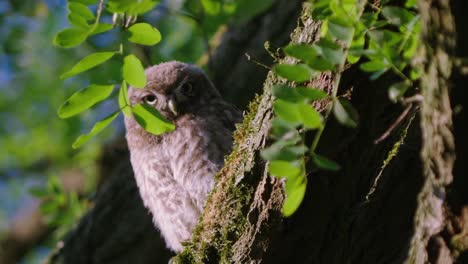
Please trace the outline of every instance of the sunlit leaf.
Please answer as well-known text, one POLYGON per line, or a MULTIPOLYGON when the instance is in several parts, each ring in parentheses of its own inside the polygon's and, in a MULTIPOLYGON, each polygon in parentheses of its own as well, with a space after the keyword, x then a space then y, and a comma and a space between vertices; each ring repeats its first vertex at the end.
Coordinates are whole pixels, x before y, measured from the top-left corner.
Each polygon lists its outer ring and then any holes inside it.
POLYGON ((98 3, 99 0, 72 0, 70 1, 81 3, 86 5, 90 5, 98 3))
POLYGON ((296 104, 280 99, 276 99, 278 100, 275 100, 273 108, 276 115, 281 118, 287 121, 294 123, 298 123, 302 121, 302 118, 300 114, 296 104))
POLYGON ((334 101, 333 110, 334 115, 338 122, 346 126, 354 128, 357 127, 358 123, 358 114, 357 112, 348 100, 341 98, 334 101))
POLYGON ((141 0, 137 1, 133 0, 109 0, 107 4, 107 10, 112 13, 126 13, 130 15, 137 15, 145 13, 153 9, 159 2, 159 0, 141 0))
POLYGON ((292 215, 299 207, 305 195, 307 184, 307 180, 305 177, 304 180, 290 189, 291 190, 286 193, 286 199, 283 205, 282 212, 285 217, 288 217, 292 215))
POLYGON ((54 45, 65 48, 70 48, 78 45, 85 41, 88 36, 88 31, 82 28, 66 28, 55 35, 53 42, 54 45))
POLYGON ((410 71, 410 79, 414 81, 420 78, 423 73, 422 69, 420 68, 412 68, 410 71))
POLYGON ((131 36, 127 39, 131 42, 143 45, 147 45, 149 46, 157 44, 161 40, 161 36, 160 32, 149 24, 147 23, 139 23, 132 25, 128 30, 131 34, 131 36))
POLYGON ((303 103, 298 103, 298 109, 302 119, 302 122, 306 128, 313 129, 314 129, 318 128, 322 126, 322 120, 321 116, 311 105, 303 103))
POLYGON ((290 65, 288 64, 278 64, 274 66, 273 70, 274 70, 276 74, 291 81, 302 82, 308 81, 309 80, 314 76, 316 72, 315 72, 305 64, 290 65))
POLYGON ((415 8, 417 4, 417 0, 407 0, 405 4, 405 7, 410 8, 415 8))
POLYGON ((296 177, 300 174, 301 170, 297 165, 291 162, 279 160, 274 160, 269 163, 269 165, 268 169, 270 174, 276 177, 292 178, 296 177))
POLYGON ((68 4, 68 8, 71 14, 75 14, 81 17, 86 20, 93 20, 95 17, 92 11, 85 5, 81 3, 75 2, 69 2, 68 4))
POLYGON ((405 82, 394 83, 396 84, 391 85, 389 89, 388 90, 388 95, 391 101, 395 103, 401 98, 402 98, 410 86, 409 82, 403 81, 405 82))
POLYGON ((137 88, 144 88, 146 84, 146 78, 145 74, 144 69, 140 61, 135 55, 132 54, 128 55, 124 58, 123 72, 123 76, 124 80, 134 87, 137 88))
POLYGON ((149 105, 145 104, 138 104, 132 107, 132 111, 135 119, 146 131, 155 135, 160 135, 166 132, 169 132, 175 129, 175 125, 169 121, 159 112, 153 107, 149 105))
POLYGON ((130 116, 132 112, 131 109, 128 96, 128 92, 127 85, 125 81, 123 81, 119 90, 119 94, 118 99, 119 106, 122 111, 125 115, 130 116))
POLYGON ((312 101, 323 99, 329 96, 328 95, 326 92, 315 88, 311 88, 302 86, 299 86, 295 88, 298 93, 304 97, 312 101))
POLYGON ((337 171, 341 169, 341 166, 337 163, 323 156, 317 154, 313 154, 313 158, 314 164, 318 167, 326 170, 337 171))
POLYGON ((112 24, 104 23, 99 23, 94 30, 94 31, 91 32, 92 35, 103 33, 108 31, 114 28, 112 24))
POLYGON ((74 26, 81 29, 85 30, 89 29, 90 26, 89 25, 84 18, 76 14, 72 13, 69 13, 67 17, 69 22, 74 26))
POLYGON ((220 13, 222 6, 223 2, 222 4, 221 1, 213 0, 201 0, 201 5, 202 5, 205 12, 210 15, 216 15, 220 13))
POLYGON ((95 104, 107 98, 112 92, 114 85, 97 85, 93 84, 75 93, 68 99, 65 102, 58 110, 58 114, 60 118, 67 118, 73 116, 86 110, 95 104))
POLYGON ((80 73, 88 70, 101 64, 105 62, 114 56, 115 52, 96 52, 98 53, 93 53, 85 57, 72 67, 72 69, 65 73, 60 76, 61 79, 65 79, 80 73))
POLYGON ((120 111, 116 111, 110 115, 95 124, 91 130, 88 134, 80 135, 75 141, 72 146, 75 149, 79 148, 82 145, 90 139, 100 132, 110 124, 118 115, 120 111))

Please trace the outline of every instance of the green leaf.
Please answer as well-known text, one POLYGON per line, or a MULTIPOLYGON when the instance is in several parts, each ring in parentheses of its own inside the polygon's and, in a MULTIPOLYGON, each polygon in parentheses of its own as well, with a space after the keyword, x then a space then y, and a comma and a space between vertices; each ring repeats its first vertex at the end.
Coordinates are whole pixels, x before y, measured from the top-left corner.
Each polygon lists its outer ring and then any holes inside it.
POLYGON ((135 55, 131 54, 132 55, 128 55, 124 58, 123 73, 123 77, 125 81, 131 85, 136 88, 144 88, 146 84, 146 78, 144 69, 140 61, 135 55))
POLYGON ((304 82, 310 80, 315 74, 315 72, 310 68, 306 65, 302 64, 293 65, 285 64, 276 64, 273 69, 276 74, 291 81, 300 82, 304 82))
POLYGON ((99 23, 94 30, 94 31, 91 32, 91 36, 92 35, 103 33, 108 31, 114 28, 112 24, 104 23, 99 23))
POLYGON ((133 105, 132 109, 135 119, 146 131, 155 135, 160 135, 166 132, 169 132, 175 129, 175 125, 169 121, 159 112, 153 107, 149 105, 145 104, 138 104, 134 106, 133 105))
POLYGON ((292 188, 286 193, 286 199, 283 205, 282 212, 285 217, 288 217, 292 215, 299 207, 305 195, 307 184, 307 180, 305 177, 304 179, 301 183, 296 185, 292 188))
POLYGON ((412 68, 410 71, 410 79, 413 81, 417 80, 422 76, 423 72, 421 68, 417 67, 416 68, 412 68))
POLYGON ((365 72, 374 72, 382 70, 387 70, 389 67, 389 65, 383 61, 379 61, 376 60, 372 61, 366 62, 360 65, 360 69, 365 72))
POLYGON ((365 35, 365 27, 362 23, 358 23, 358 27, 362 27, 364 29, 359 29, 359 34, 357 29, 356 33, 351 44, 347 57, 348 61, 352 64, 354 64, 359 61, 362 55, 363 55, 365 40, 366 40, 365 35))
POLYGON ((405 7, 408 8, 415 8, 417 5, 417 0, 407 0, 405 4, 405 7))
POLYGON ((315 70, 321 71, 332 70, 336 67, 334 63, 326 58, 324 58, 318 54, 317 49, 311 45, 303 44, 293 44, 288 46, 284 49, 286 53, 290 56, 294 57, 301 60, 307 64, 311 68, 315 70))
POLYGON ((299 112, 297 105, 294 103, 289 102, 281 99, 276 99, 278 100, 275 100, 273 108, 276 115, 282 119, 289 122, 296 123, 300 123, 302 120, 301 114, 299 112))
POLYGON ((268 167, 269 171, 270 174, 276 177, 283 177, 288 179, 290 178, 294 178, 300 175, 301 170, 298 166, 291 162, 279 160, 275 160, 270 162, 268 167))
POLYGON ((68 99, 65 102, 58 110, 58 114, 60 118, 67 118, 75 115, 84 111, 99 102, 107 98, 112 92, 114 85, 98 85, 92 84, 86 88, 79 91, 75 93, 68 99))
POLYGON ((85 41, 88 36, 88 34, 87 30, 80 28, 66 28, 55 35, 53 42, 54 45, 65 48, 70 48, 78 45, 85 41))
POLYGON ((133 16, 134 15, 139 15, 147 12, 153 9, 159 2, 159 0, 141 0, 137 1, 133 0, 109 0, 107 6, 107 10, 112 13, 126 13, 133 16))
POLYGON ((369 32, 370 40, 376 43, 380 48, 385 47, 390 47, 399 45, 399 43, 401 43, 403 37, 404 36, 400 33, 393 32, 389 30, 370 30, 369 32))
POLYGON ((312 129, 316 129, 322 126, 322 120, 321 116, 313 107, 308 104, 303 103, 299 103, 298 105, 298 109, 300 114, 302 118, 302 122, 306 128, 312 129))
POLYGON ((128 30, 131 34, 131 36, 127 39, 131 42, 143 45, 146 45, 151 46, 156 44, 160 42, 161 38, 161 34, 158 30, 147 23, 139 23, 132 25, 128 30))
POLYGON ((344 58, 344 54, 336 44, 327 40, 324 38, 320 40, 320 41, 313 45, 314 48, 321 57, 326 59, 330 64, 336 65, 340 64, 344 58))
POLYGON ((358 114, 357 112, 348 100, 341 98, 339 99, 334 101, 333 110, 335 117, 338 121, 340 123, 346 126, 354 128, 357 127, 358 123, 358 114))
POLYGON ((313 160, 315 165, 320 168, 332 171, 339 171, 341 168, 341 166, 337 163, 323 156, 317 154, 313 154, 313 160))
POLYGON ((312 13, 312 18, 318 20, 324 20, 333 13, 331 9, 330 8, 330 0, 319 0, 314 2, 312 13))
POLYGON ((49 194, 46 188, 37 186, 35 186, 30 188, 29 189, 29 193, 34 196, 40 198, 46 197, 49 194))
MULTIPOLYGON (((281 138, 284 134, 289 133, 296 131, 296 126, 300 123, 292 123, 280 118, 274 118, 272 122, 272 129, 271 133, 272 137, 281 138)), ((299 135, 298 138, 300 138, 299 135)))
POLYGON ((76 149, 78 148, 90 139, 100 132, 112 122, 118 115, 120 111, 118 110, 95 124, 91 130, 88 134, 81 135, 76 139, 72 145, 73 148, 76 149))
POLYGON ((345 26, 340 24, 338 20, 334 19, 328 21, 328 33, 333 37, 342 41, 346 43, 350 42, 353 36, 354 32, 354 28, 352 27, 345 26))
POLYGON ((299 94, 296 90, 296 89, 287 85, 275 85, 272 90, 273 94, 276 98, 292 102, 297 102, 305 99, 304 98, 304 97, 299 94))
POLYGON ((99 0, 68 0, 71 2, 76 2, 81 3, 86 5, 90 5, 98 3, 99 0))
POLYGON ((408 24, 415 16, 414 14, 403 8, 394 6, 386 6, 382 8, 382 15, 387 19, 389 23, 399 26, 402 26, 408 24))
POLYGON ((220 13, 222 6, 222 5, 221 1, 213 0, 201 0, 201 5, 202 5, 205 12, 210 15, 217 15, 220 13))
POLYGON ((41 213, 45 214, 49 214, 53 212, 58 210, 60 208, 60 204, 58 203, 54 200, 47 200, 49 201, 45 201, 40 205, 40 209, 41 213))
POLYGON ((301 60, 305 62, 308 62, 313 60, 318 56, 317 52, 311 45, 305 44, 291 44, 284 48, 284 50, 287 55, 294 57, 301 60))
POLYGON ((391 101, 395 103, 401 98, 402 98, 410 86, 410 83, 409 83, 405 81, 403 82, 396 83, 392 85, 391 85, 388 91, 388 95, 391 101))
POLYGON ((90 26, 89 25, 84 18, 76 14, 72 13, 71 13, 67 16, 69 23, 78 28, 80 28, 84 30, 88 30, 90 26))
POLYGON ((114 56, 115 52, 96 52, 98 53, 93 53, 85 57, 72 67, 72 69, 65 73, 60 76, 61 79, 65 79, 78 74, 82 72, 86 71, 101 64, 105 62, 114 56))
POLYGON ((87 21, 89 20, 93 20, 95 17, 93 13, 86 5, 76 2, 69 2, 68 7, 69 10, 71 14, 75 14, 81 17, 87 21))
POLYGON ((291 146, 290 143, 284 140, 279 140, 274 143, 269 147, 262 150, 260 154, 263 159, 271 161, 274 160, 279 160, 292 162, 297 160, 303 156, 309 149, 303 145, 295 146, 291 146))
POLYGON ((326 92, 315 88, 310 88, 302 86, 299 86, 295 88, 298 93, 304 97, 312 101, 323 99, 329 96, 328 95, 326 92))
POLYGON ((128 96, 128 92, 127 85, 125 81, 123 81, 120 88, 119 93, 118 100, 119 106, 122 111, 125 115, 130 116, 132 112, 131 109, 129 100, 128 96))

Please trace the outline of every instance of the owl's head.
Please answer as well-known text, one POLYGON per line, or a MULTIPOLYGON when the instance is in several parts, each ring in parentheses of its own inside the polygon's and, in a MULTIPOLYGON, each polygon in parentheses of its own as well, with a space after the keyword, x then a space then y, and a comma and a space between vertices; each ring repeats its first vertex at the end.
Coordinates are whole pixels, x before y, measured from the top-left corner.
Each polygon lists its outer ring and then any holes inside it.
POLYGON ((140 89, 129 87, 129 97, 131 105, 145 103, 154 107, 168 119, 173 121, 182 116, 188 114, 196 114, 197 110, 201 109, 212 100, 220 97, 219 93, 201 69, 195 66, 179 62, 173 61, 155 65, 145 70, 147 81, 146 87, 140 89))

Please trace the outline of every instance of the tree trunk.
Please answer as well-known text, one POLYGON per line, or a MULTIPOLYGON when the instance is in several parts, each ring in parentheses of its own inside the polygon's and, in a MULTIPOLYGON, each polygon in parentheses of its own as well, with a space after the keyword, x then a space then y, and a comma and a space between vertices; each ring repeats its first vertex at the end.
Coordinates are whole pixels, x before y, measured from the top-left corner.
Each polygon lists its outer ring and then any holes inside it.
MULTIPOLYGON (((174 261, 181 263, 404 263, 451 263, 443 261, 467 261, 468 235, 467 177, 462 177, 466 156, 466 131, 461 124, 466 123, 466 93, 464 87, 467 77, 457 70, 455 52, 460 56, 467 56, 467 39, 460 26, 468 24, 462 10, 467 10, 465 0, 453 1, 453 9, 446 0, 420 1, 424 26, 423 42, 425 73, 420 84, 424 99, 420 107, 415 105, 400 128, 379 144, 373 143, 405 109, 402 105, 393 104, 388 100, 386 88, 395 76, 387 75, 373 82, 354 66, 344 72, 338 94, 349 97, 359 112, 361 123, 358 129, 348 129, 331 120, 327 124, 317 151, 339 162, 342 168, 339 172, 310 171, 306 196, 300 208, 291 218, 283 219, 280 213, 283 198, 282 181, 268 176, 258 151, 268 144, 272 102, 271 87, 282 81, 270 72, 263 86, 263 94, 252 101, 243 123, 236 132, 234 149, 218 177, 218 181, 190 242, 174 261), (460 111, 454 118, 454 140, 452 134, 452 105, 459 107, 460 111), (459 35, 457 44, 453 38, 456 31, 459 35), (455 150, 459 158, 454 164, 455 150), (452 104, 449 99, 452 86, 452 104)), ((103 175, 112 175, 102 186, 96 198, 95 206, 60 245, 52 263, 165 263, 171 254, 165 248, 152 224, 147 211, 143 207, 134 182, 126 148, 113 149, 103 159, 103 175)), ((214 81, 226 97, 243 105, 251 98, 248 91, 260 90, 266 71, 242 58, 247 49, 251 57, 264 63, 269 56, 262 51, 263 41, 277 39, 277 45, 284 45, 285 37, 295 24, 300 1, 281 0, 270 10, 241 29, 233 29, 225 36, 212 61, 214 81)), ((292 36, 292 42, 310 43, 317 39, 319 25, 312 20, 306 4, 292 36)), ((322 74, 313 84, 327 91, 333 79, 332 75, 322 74)), ((320 110, 325 105, 316 105, 320 110)))

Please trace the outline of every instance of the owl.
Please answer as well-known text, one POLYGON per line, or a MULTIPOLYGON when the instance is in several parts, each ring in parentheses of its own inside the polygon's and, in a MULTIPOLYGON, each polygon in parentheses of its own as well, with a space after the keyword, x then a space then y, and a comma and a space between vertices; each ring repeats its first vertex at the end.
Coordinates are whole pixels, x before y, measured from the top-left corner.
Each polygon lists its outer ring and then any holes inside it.
POLYGON ((126 138, 129 148, 134 175, 144 204, 152 214, 154 224, 160 231, 170 249, 178 253, 183 249, 182 242, 190 239, 192 231, 196 224, 205 204, 208 194, 214 186, 214 177, 223 165, 225 155, 230 152, 233 140, 232 135, 236 123, 241 120, 241 113, 236 107, 224 101, 217 90, 201 69, 195 66, 179 62, 166 62, 146 69, 147 85, 142 89, 130 87, 128 92, 130 104, 147 104, 155 108, 176 126, 175 130, 158 136, 146 132, 132 116, 125 116, 126 138))

